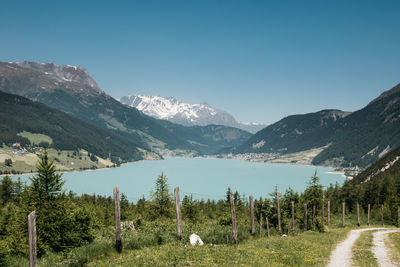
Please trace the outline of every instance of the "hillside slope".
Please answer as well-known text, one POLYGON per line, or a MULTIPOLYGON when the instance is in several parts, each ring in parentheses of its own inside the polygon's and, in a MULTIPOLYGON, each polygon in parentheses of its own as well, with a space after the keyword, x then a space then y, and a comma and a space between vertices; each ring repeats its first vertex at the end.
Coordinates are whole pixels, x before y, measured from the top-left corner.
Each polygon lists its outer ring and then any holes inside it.
POLYGON ((70 116, 62 112, 20 96, 5 93, 0 91, 0 143, 9 146, 18 141, 22 146, 30 144, 30 141, 19 134, 25 131, 30 133, 46 135, 52 139, 52 147, 61 150, 74 150, 83 149, 100 157, 107 158, 110 152, 115 161, 118 157, 123 161, 132 161, 142 159, 142 153, 138 150, 138 146, 134 143, 97 127, 70 116))
POLYGON ((324 146, 328 144, 333 138, 332 128, 336 121, 350 114, 339 110, 324 110, 318 112, 299 115, 295 115, 289 116, 265 128, 254 135, 242 145, 236 148, 235 153, 267 153, 271 152, 290 153, 301 151, 324 146))
POLYGON ((373 163, 390 151, 400 145, 400 84, 390 90, 386 91, 379 96, 362 109, 354 112, 345 118, 338 120, 334 130, 335 132, 333 143, 313 159, 313 164, 329 164, 333 162, 337 162, 343 166, 357 165, 362 166, 366 166, 373 163))
POLYGON ((352 179, 345 182, 345 184, 334 193, 340 201, 346 201, 346 205, 353 210, 357 201, 366 212, 369 204, 371 204, 371 213, 376 216, 381 213, 382 204, 384 208, 385 218, 385 221, 391 224, 398 224, 400 218, 398 216, 398 208, 400 201, 400 146, 392 151, 352 179))
POLYGON ((365 167, 376 161, 394 148, 400 146, 400 84, 385 92, 362 109, 351 113, 337 110, 324 110, 314 113, 289 116, 269 126, 258 132, 242 145, 229 150, 222 150, 223 152, 246 153, 277 153, 284 154, 324 147, 323 151, 314 158, 312 163, 316 165, 324 165, 344 167, 358 166, 365 167))

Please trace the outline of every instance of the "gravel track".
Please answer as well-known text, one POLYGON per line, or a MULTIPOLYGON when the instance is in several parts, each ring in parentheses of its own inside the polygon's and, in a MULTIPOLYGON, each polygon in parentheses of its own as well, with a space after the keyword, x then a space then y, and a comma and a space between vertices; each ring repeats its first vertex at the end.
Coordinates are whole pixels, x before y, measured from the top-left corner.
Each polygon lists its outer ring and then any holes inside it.
POLYGON ((352 252, 352 248, 355 242, 359 237, 361 233, 365 231, 378 230, 386 230, 389 228, 362 228, 364 229, 359 229, 351 230, 346 239, 337 245, 334 251, 332 252, 328 266, 331 267, 344 267, 351 266, 352 252))
POLYGON ((387 234, 395 232, 400 232, 400 230, 398 229, 394 229, 392 230, 378 231, 373 233, 373 246, 372 251, 374 255, 377 260, 380 267, 393 267, 400 266, 400 263, 396 263, 392 261, 390 257, 390 253, 388 248, 385 244, 385 239, 387 235, 387 234))

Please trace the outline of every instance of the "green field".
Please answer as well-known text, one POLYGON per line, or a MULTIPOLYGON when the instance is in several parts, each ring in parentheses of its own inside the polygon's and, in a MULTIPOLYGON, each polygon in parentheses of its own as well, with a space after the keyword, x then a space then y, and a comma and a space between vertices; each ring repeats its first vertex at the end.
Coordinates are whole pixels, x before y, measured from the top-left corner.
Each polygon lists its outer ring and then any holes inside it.
POLYGON ((314 232, 307 232, 292 236, 285 237, 279 236, 256 238, 252 238, 243 242, 238 245, 223 245, 215 246, 208 244, 201 246, 192 246, 185 242, 176 242, 165 245, 145 248, 138 250, 128 250, 121 255, 114 253, 105 257, 100 256, 87 266, 323 266, 328 262, 331 251, 337 242, 345 237, 349 229, 336 229, 329 232, 322 234, 314 232))
MULTIPOLYGON (((135 233, 124 231, 123 238, 124 250, 122 254, 118 254, 113 247, 114 233, 110 227, 106 236, 99 237, 93 242, 85 246, 71 250, 67 255, 49 254, 39 260, 39 266, 83 266, 206 266, 323 266, 327 264, 331 252, 338 242, 346 237, 350 228, 341 228, 333 229, 325 233, 321 233, 310 231, 302 232, 284 237, 276 234, 268 238, 265 234, 261 237, 254 237, 250 236, 237 245, 229 244, 220 244, 214 245, 206 242, 204 246, 190 246, 187 235, 182 241, 175 238, 173 233, 164 245, 152 244, 154 236, 147 231, 135 233)), ((14 258, 14 264, 19 265, 24 265, 28 263, 27 258, 14 258)), ((175 225, 171 224, 162 226, 172 231, 175 225)))
POLYGON ((26 132, 27 131, 24 131, 16 135, 26 138, 34 145, 38 145, 43 142, 50 144, 54 143, 53 142, 52 138, 46 135, 42 134, 26 132))
MULTIPOLYGON (((112 166, 113 162, 96 157, 98 161, 92 161, 89 156, 87 151, 81 150, 78 151, 66 150, 59 151, 49 147, 48 152, 50 157, 55 160, 57 170, 68 171, 103 168, 112 166)), ((0 171, 3 173, 31 173, 35 172, 37 159, 40 152, 26 152, 18 154, 16 149, 4 146, 0 150, 0 171), (12 166, 5 166, 5 159, 12 159, 12 166)), ((36 139, 40 141, 44 139, 36 139)))

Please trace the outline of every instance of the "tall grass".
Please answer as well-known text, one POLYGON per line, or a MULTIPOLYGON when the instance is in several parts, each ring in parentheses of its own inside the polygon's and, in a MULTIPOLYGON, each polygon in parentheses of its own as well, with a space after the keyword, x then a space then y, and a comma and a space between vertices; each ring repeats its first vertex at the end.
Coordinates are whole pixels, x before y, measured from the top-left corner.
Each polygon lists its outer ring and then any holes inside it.
POLYGON ((207 244, 201 247, 196 246, 192 246, 178 242, 174 242, 159 246, 148 247, 138 250, 128 250, 122 255, 112 254, 111 257, 105 257, 97 259, 90 263, 89 266, 200 266, 310 266, 322 266, 327 263, 330 254, 337 242, 345 237, 349 229, 336 229, 325 233, 319 233, 311 231, 292 236, 284 237, 276 235, 270 238, 264 237, 255 237, 247 239, 237 245, 213 245, 207 244))

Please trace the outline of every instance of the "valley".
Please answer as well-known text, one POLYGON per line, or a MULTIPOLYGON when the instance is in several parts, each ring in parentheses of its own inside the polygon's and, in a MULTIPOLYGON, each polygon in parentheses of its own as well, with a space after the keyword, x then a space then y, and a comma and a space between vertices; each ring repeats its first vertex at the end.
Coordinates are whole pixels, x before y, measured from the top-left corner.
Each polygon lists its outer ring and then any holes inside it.
MULTIPOLYGON (((106 151, 101 152, 91 149, 86 145, 79 145, 79 148, 94 153, 101 158, 106 158, 110 154, 115 157, 111 159, 115 164, 147 158, 155 159, 174 156, 207 156, 230 157, 260 161, 268 161, 278 163, 291 163, 310 164, 348 170, 363 169, 393 149, 400 145, 399 118, 400 85, 386 91, 363 108, 354 112, 346 112, 333 109, 289 116, 253 134, 231 126, 240 127, 233 117, 204 104, 185 104, 173 98, 138 96, 122 97, 121 103, 103 91, 83 68, 72 66, 59 66, 50 63, 44 64, 23 61, 18 63, 0 63, 0 91, 24 96, 34 101, 43 103, 57 110, 100 129, 109 138, 127 143, 136 149, 135 155, 122 154, 116 145, 106 151), (186 118, 186 122, 174 118, 186 118), (226 125, 217 125, 208 123, 223 123, 226 125)), ((38 134, 47 134, 42 130, 29 131, 38 134)), ((21 131, 30 129, 22 126, 21 131)), ((15 140, 23 136, 14 136, 15 140)), ((64 146, 64 150, 72 147, 64 146)))
POLYGON ((0 52, 0 267, 176 266, 183 267, 195 266, 348 267, 400 267, 400 90, 399 53, 400 1, 175 1, 67 1, 19 0, 1 2, 0 52))

